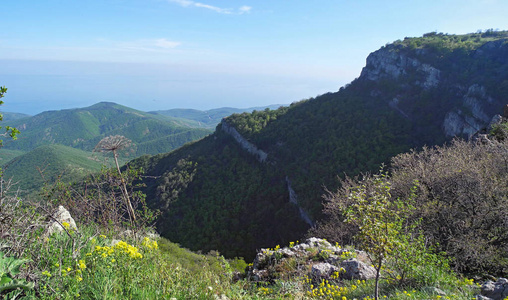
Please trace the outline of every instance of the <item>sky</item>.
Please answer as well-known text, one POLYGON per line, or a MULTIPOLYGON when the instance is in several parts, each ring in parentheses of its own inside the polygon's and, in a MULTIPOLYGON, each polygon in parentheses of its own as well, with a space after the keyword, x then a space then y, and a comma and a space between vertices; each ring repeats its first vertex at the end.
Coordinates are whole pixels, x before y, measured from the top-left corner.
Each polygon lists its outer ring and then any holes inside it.
POLYGON ((469 33, 489 29, 508 30, 508 0, 502 0, 269 0, 1 0, 0 35, 0 85, 9 88, 0 111, 18 112, 33 115, 43 111, 85 107, 103 101, 113 102, 144 111, 162 110, 176 108, 191 108, 203 110, 228 106, 242 108, 275 104, 286 104, 337 90, 359 76, 368 54, 393 41, 434 31, 453 34, 469 33))

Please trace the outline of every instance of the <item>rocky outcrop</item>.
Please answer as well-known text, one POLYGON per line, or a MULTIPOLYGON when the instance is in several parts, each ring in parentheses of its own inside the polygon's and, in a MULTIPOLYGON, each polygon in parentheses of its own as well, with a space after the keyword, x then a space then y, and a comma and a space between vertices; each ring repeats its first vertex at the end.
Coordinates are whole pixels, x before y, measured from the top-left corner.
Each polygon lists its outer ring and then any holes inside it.
POLYGON ((61 232, 64 231, 64 227, 67 230, 77 230, 77 227, 75 222, 68 210, 67 210, 62 206, 60 204, 57 211, 53 214, 51 218, 52 221, 48 226, 47 232, 49 236, 50 235, 57 232, 61 232))
POLYGON ((340 267, 344 270, 343 278, 348 280, 352 280, 356 279, 365 280, 374 279, 376 275, 376 272, 374 268, 356 259, 352 258, 340 263, 340 267))
POLYGON ((223 131, 230 135, 239 143, 241 147, 251 154, 256 157, 256 159, 260 162, 264 162, 268 159, 268 154, 262 150, 257 148, 257 146, 250 142, 241 135, 234 127, 229 124, 223 119, 221 123, 221 127, 223 131))
POLYGON ((456 108, 448 112, 443 123, 443 127, 444 131, 447 136, 460 136, 464 135, 470 137, 482 128, 486 127, 491 119, 484 111, 485 104, 492 104, 495 100, 486 93, 485 87, 477 84, 472 84, 462 98, 461 108, 456 108))
MULTIPOLYGON (((430 61, 443 64, 442 57, 436 57, 432 50, 422 48, 411 49, 401 44, 392 44, 384 47, 370 54, 367 59, 366 65, 362 70, 359 80, 365 82, 375 81, 380 82, 382 87, 385 83, 391 87, 383 92, 379 86, 370 94, 376 98, 383 98, 391 108, 395 110, 408 120, 418 123, 422 116, 421 103, 415 103, 424 90, 442 89, 445 93, 453 91, 445 96, 441 104, 433 104, 444 109, 435 113, 435 121, 431 117, 426 121, 425 126, 435 124, 440 126, 445 138, 458 136, 463 137, 470 137, 479 130, 487 126, 494 112, 499 111, 500 101, 490 94, 496 95, 496 91, 491 88, 487 90, 485 81, 480 75, 468 81, 457 80, 457 74, 453 73, 457 67, 444 67, 440 64, 442 70, 431 64, 422 62, 430 61), (397 93, 390 94, 394 89, 397 93)), ((472 64, 477 61, 489 60, 495 65, 502 65, 508 63, 508 47, 505 39, 497 41, 489 42, 478 49, 469 58, 472 64)), ((506 84, 501 72, 506 72, 499 69, 500 78, 492 78, 488 80, 501 80, 500 84, 506 84)), ((461 65, 463 72, 470 72, 469 68, 461 65)), ((447 66, 455 64, 451 61, 447 66)), ((482 68, 478 72, 483 72, 482 68)))
POLYGON ((496 282, 490 281, 485 282, 481 287, 481 295, 486 297, 482 299, 502 300, 508 297, 508 279, 504 278, 499 278, 496 282))
POLYGON ((422 80, 417 82, 417 84, 426 89, 434 87, 439 84, 440 76, 440 70, 428 64, 422 63, 417 59, 402 53, 398 52, 396 48, 392 46, 388 46, 372 53, 367 57, 366 66, 362 70, 360 78, 375 81, 384 78, 390 78, 397 79, 403 75, 406 75, 410 72, 415 72, 422 75, 422 80))
POLYGON ((319 280, 325 279, 325 280, 330 278, 332 277, 334 273, 340 273, 341 269, 340 268, 329 263, 317 263, 312 266, 311 270, 311 274, 312 278, 319 280))
POLYGON ((286 181, 288 189, 289 197, 290 202, 294 204, 298 207, 300 216, 302 220, 304 220, 309 226, 313 227, 314 223, 305 210, 299 205, 296 192, 292 189, 291 183, 288 177, 286 175, 286 181))
POLYGON ((285 277, 290 273, 306 276, 316 282, 333 278, 337 279, 352 280, 367 280, 375 277, 375 269, 366 263, 366 258, 362 251, 351 250, 345 249, 337 245, 332 245, 323 239, 313 237, 308 239, 303 243, 291 243, 289 247, 270 249, 261 249, 257 254, 251 267, 249 267, 247 276, 250 280, 257 281, 271 281, 277 278, 279 271, 277 270, 285 269, 285 277), (292 269, 288 269, 288 265, 296 266, 292 269))

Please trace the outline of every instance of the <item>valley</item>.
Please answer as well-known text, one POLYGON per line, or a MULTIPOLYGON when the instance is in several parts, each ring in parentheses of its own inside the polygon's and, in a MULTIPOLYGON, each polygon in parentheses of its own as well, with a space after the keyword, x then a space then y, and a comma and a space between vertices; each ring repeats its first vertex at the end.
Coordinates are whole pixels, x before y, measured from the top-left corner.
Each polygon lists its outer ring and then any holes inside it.
MULTIPOLYGON (((135 299, 165 297, 216 299, 237 299, 378 298, 412 299, 469 298, 491 295, 487 287, 475 287, 472 276, 498 288, 508 271, 508 233, 506 229, 508 178, 508 31, 489 31, 458 35, 433 32, 389 43, 368 55, 359 77, 335 91, 291 103, 244 109, 222 108, 207 110, 175 109, 144 112, 111 102, 101 102, 88 107, 45 112, 32 116, 6 113, 2 125, 18 128, 17 140, 5 138, 0 154, 3 177, 15 180, 17 192, 0 192, 1 199, 8 200, 0 229, 10 254, 20 256, 27 251, 35 263, 28 268, 38 270, 36 283, 69 291, 68 299, 84 293, 95 299, 103 281, 118 289, 113 294, 135 299), (65 206, 83 228, 78 231, 67 220, 57 221, 64 233, 43 236, 45 222, 58 219, 48 212, 58 210, 65 206), (97 144, 110 136, 124 139, 125 144, 110 144, 104 154, 94 150, 97 144), (369 269, 370 275, 348 275, 350 263, 369 269), (34 228, 35 242, 23 232, 24 228, 34 228)), ((24 277, 27 293, 52 294, 24 277)))

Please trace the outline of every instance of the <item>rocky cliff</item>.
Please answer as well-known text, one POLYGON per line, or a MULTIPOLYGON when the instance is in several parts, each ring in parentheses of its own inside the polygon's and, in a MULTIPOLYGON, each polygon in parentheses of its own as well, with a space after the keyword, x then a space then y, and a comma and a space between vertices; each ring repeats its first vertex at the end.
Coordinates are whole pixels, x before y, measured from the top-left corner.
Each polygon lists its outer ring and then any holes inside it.
POLYGON ((223 119, 220 124, 221 129, 225 132, 231 136, 239 143, 242 148, 251 154, 256 157, 259 162, 265 162, 268 157, 268 154, 246 139, 233 127, 228 124, 226 120, 223 119))
POLYGON ((412 48, 410 43, 415 40, 409 39, 388 45, 370 54, 359 78, 362 82, 375 82, 378 87, 372 90, 371 94, 376 97, 388 97, 388 104, 406 118, 414 121, 422 117, 420 108, 428 103, 418 103, 424 94, 432 95, 435 99, 424 99, 428 102, 441 101, 440 110, 434 112, 435 116, 432 122, 439 125, 442 133, 447 137, 459 136, 464 137, 469 137, 479 130, 488 126, 492 117, 507 100, 508 96, 507 66, 508 54, 508 38, 505 33, 500 33, 500 39, 486 42, 476 49, 461 48, 455 44, 455 49, 448 49, 444 53, 434 46, 412 48), (390 82, 392 91, 379 86, 379 83, 390 82))

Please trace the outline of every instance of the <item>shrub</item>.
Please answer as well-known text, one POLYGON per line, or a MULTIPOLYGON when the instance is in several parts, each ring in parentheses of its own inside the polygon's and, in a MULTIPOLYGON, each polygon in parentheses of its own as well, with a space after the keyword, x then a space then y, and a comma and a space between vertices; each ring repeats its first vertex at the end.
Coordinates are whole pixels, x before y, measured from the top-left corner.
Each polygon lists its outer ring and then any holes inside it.
POLYGON ((507 258, 508 248, 508 233, 506 229, 508 217, 508 141, 485 144, 477 144, 456 139, 449 146, 426 148, 419 152, 414 151, 396 156, 392 161, 392 180, 395 197, 404 197, 410 193, 411 183, 414 179, 419 181, 419 191, 415 199, 415 205, 418 209, 416 217, 421 218, 423 229, 429 241, 437 246, 437 250, 446 252, 456 270, 463 272, 503 274, 508 270, 507 258))

